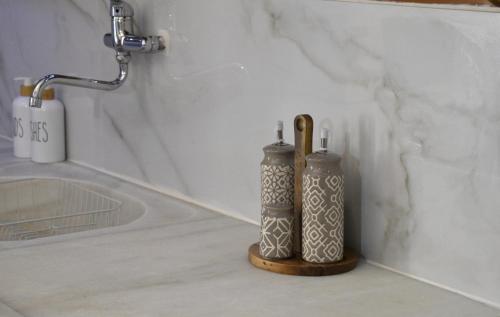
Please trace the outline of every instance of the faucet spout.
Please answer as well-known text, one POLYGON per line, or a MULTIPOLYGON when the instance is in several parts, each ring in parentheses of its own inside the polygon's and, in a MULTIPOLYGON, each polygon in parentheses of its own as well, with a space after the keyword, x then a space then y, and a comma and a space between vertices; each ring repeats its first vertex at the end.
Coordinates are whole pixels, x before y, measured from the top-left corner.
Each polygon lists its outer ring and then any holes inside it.
POLYGON ((133 30, 133 18, 134 12, 132 7, 126 2, 122 0, 110 0, 111 33, 105 34, 104 39, 104 44, 109 47, 114 49, 119 67, 119 72, 118 77, 114 80, 108 81, 55 74, 47 75, 39 80, 36 84, 29 102, 30 107, 40 108, 42 103, 41 95, 48 84, 58 84, 109 91, 116 89, 122 85, 126 78, 128 73, 128 63, 132 52, 143 53, 149 53, 163 51, 168 39, 161 36, 146 36, 134 35, 133 30))
POLYGON ((114 90, 121 86, 126 79, 128 74, 128 56, 121 56, 127 58, 119 58, 117 54, 117 59, 119 67, 119 73, 116 79, 109 81, 95 79, 85 78, 56 74, 50 74, 43 77, 36 84, 29 102, 30 107, 40 108, 42 103, 42 99, 41 97, 44 90, 48 85, 57 84, 79 87, 110 91, 110 90, 114 90))

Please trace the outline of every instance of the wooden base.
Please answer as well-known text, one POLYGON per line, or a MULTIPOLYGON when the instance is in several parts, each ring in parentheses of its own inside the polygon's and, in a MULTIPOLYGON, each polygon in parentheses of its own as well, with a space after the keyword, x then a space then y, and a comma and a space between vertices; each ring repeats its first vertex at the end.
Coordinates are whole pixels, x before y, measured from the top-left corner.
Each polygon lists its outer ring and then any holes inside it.
POLYGON ((354 251, 348 248, 344 248, 344 258, 340 261, 332 263, 327 263, 319 264, 307 262, 299 258, 281 259, 267 259, 262 257, 259 253, 259 245, 257 243, 251 245, 248 251, 248 257, 250 262, 255 266, 261 269, 282 274, 306 276, 322 276, 339 274, 347 272, 355 268, 359 259, 359 255, 354 251))

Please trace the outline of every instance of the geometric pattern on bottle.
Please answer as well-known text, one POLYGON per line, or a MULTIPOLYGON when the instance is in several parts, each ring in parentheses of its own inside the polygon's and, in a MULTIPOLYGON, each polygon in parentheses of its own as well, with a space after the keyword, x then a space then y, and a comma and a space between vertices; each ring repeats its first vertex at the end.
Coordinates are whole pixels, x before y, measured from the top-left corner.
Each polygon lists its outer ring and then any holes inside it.
POLYGON ((292 233, 293 235, 293 216, 291 212, 290 215, 286 217, 274 217, 263 215, 261 219, 262 220, 261 227, 259 249, 260 254, 264 257, 271 258, 287 258, 292 256, 293 248, 292 233))
POLYGON ((286 206, 293 206, 294 200, 294 170, 293 166, 287 165, 261 165, 261 201, 263 206, 277 205, 286 206))
POLYGON ((304 175, 303 182, 303 186, 302 235, 302 256, 304 260, 316 263, 322 263, 338 261, 343 258, 344 226, 344 176, 330 175, 325 177, 304 175))

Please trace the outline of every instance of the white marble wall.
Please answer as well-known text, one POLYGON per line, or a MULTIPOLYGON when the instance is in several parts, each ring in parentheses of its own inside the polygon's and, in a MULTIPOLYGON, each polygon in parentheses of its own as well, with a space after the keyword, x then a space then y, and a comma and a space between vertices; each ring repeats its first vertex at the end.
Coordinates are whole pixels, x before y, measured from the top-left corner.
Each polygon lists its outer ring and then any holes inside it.
MULTIPOLYGON (((178 192, 256 221, 259 216, 259 163, 262 157, 261 147, 273 140, 273 126, 277 119, 285 119, 288 139, 292 137, 292 120, 296 113, 310 113, 316 120, 316 127, 325 126, 333 130, 331 149, 344 155, 347 175, 347 210, 349 243, 358 247, 368 259, 458 290, 500 305, 500 102, 500 14, 455 11, 323 1, 261 0, 143 0, 132 1, 141 30, 151 34, 163 28, 171 32, 172 46, 168 54, 133 57, 128 82, 116 92, 100 92, 66 87, 57 89, 67 108, 69 158, 178 192)), ((102 45, 101 36, 110 29, 105 0, 88 0, 1 0, 0 8, 0 134, 10 135, 10 103, 16 92, 12 77, 20 75, 38 76, 50 72, 60 72, 111 79, 116 74, 113 52, 102 45)))

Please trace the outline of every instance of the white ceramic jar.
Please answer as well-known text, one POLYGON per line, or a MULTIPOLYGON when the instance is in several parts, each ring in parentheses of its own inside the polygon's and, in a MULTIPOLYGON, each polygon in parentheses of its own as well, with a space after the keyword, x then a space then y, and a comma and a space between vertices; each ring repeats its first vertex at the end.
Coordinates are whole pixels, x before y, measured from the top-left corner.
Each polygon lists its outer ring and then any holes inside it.
POLYGON ((42 97, 42 103, 40 108, 31 107, 31 151, 32 161, 39 163, 50 163, 64 161, 66 156, 65 153, 65 124, 64 107, 62 103, 54 98, 54 88, 48 88, 44 90, 42 97))
POLYGON ((29 105, 29 100, 34 88, 31 78, 25 77, 19 77, 14 80, 23 80, 23 83, 20 87, 20 95, 13 100, 12 109, 13 122, 14 126, 13 135, 14 156, 21 158, 31 158, 31 136, 30 131, 31 111, 29 105))

